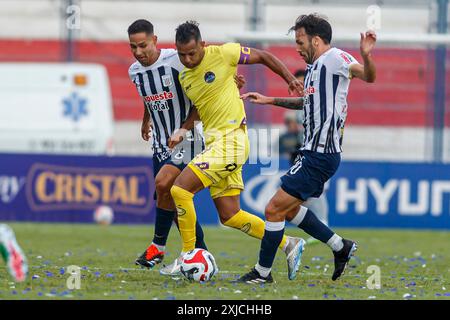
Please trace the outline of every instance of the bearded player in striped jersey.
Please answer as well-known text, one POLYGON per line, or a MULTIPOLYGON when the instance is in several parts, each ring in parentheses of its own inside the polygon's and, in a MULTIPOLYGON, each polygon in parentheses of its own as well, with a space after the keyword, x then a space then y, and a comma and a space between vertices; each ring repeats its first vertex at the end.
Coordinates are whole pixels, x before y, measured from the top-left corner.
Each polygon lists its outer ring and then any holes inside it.
POLYGON ((272 282, 271 269, 276 253, 278 245, 282 239, 286 219, 317 239, 328 245, 333 251, 335 268, 331 280, 337 280, 343 273, 357 246, 354 241, 342 238, 319 220, 313 212, 302 205, 309 197, 318 197, 323 191, 324 184, 332 177, 338 168, 341 159, 343 131, 347 113, 347 95, 351 78, 357 78, 370 83, 375 81, 376 71, 371 55, 376 42, 376 34, 371 31, 361 33, 360 51, 364 64, 358 63, 356 59, 346 52, 331 46, 332 29, 328 21, 316 14, 299 16, 291 30, 295 32, 297 51, 308 65, 304 83, 304 95, 299 98, 279 98, 267 97, 255 92, 243 94, 242 98, 258 104, 269 104, 290 109, 302 109, 304 113, 304 121, 305 133, 303 146, 295 163, 283 177, 281 187, 269 202, 266 208, 266 232, 262 241, 258 262, 250 272, 242 276, 239 280, 246 283, 265 282, 272 282))
MULTIPOLYGON (((131 50, 137 61, 130 66, 129 75, 144 103, 144 113, 141 130, 142 139, 149 142, 152 133, 153 167, 155 179, 156 213, 154 237, 152 242, 142 255, 135 261, 136 264, 150 269, 163 260, 165 254, 164 250, 172 223, 176 218, 174 204, 170 194, 170 189, 175 179, 181 171, 194 156, 203 150, 204 145, 200 127, 192 125, 197 112, 192 103, 185 95, 178 80, 178 74, 184 66, 180 62, 177 53, 174 49, 157 49, 157 37, 154 33, 153 25, 147 20, 141 19, 132 23, 128 28, 129 42, 131 50), (171 151, 168 145, 171 136, 184 125, 192 129, 187 131, 188 139, 171 151)), ((179 274, 179 260, 175 259, 173 263, 160 269, 160 273, 164 275, 179 274)), ((197 241, 194 247, 206 249, 202 228, 197 221, 196 228, 197 241)))

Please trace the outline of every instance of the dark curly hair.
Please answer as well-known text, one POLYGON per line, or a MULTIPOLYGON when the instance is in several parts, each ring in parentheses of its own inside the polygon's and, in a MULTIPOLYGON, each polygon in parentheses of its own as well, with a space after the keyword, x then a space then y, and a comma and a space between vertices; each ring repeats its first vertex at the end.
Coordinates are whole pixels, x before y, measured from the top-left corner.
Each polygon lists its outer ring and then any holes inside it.
POLYGON ((201 35, 200 31, 198 27, 199 23, 195 21, 187 21, 184 23, 179 25, 176 29, 176 43, 178 43, 185 44, 189 42, 193 39, 197 42, 201 40, 201 35))
POLYGON ((306 15, 301 15, 295 20, 295 25, 290 28, 289 32, 297 30, 304 27, 306 33, 310 38, 315 36, 319 36, 323 40, 325 44, 330 44, 332 37, 332 30, 331 26, 327 20, 323 17, 320 16, 316 13, 306 15))

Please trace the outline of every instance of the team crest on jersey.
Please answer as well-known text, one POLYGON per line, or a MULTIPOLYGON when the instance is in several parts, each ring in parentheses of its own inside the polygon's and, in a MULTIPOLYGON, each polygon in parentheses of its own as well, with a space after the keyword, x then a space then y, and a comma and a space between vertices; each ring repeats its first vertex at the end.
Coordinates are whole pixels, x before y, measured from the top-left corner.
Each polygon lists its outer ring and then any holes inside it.
POLYGON ((173 79, 171 75, 163 75, 161 78, 163 86, 168 87, 172 86, 173 84, 173 79))
POLYGON ((209 71, 205 73, 204 78, 205 82, 208 83, 212 83, 215 79, 215 74, 213 72, 209 71))

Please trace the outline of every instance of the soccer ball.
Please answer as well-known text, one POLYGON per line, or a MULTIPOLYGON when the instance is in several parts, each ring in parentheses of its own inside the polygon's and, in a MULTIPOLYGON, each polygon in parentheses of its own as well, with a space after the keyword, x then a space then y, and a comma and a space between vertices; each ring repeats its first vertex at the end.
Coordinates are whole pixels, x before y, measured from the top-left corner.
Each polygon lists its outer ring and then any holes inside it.
POLYGON ((113 211, 111 207, 105 205, 101 205, 95 209, 93 218, 96 223, 103 225, 109 225, 113 222, 114 216, 114 215, 113 211))
POLYGON ((189 280, 200 281, 208 281, 218 272, 218 268, 214 258, 212 254, 206 250, 197 248, 188 252, 183 256, 180 268, 181 273, 189 280))

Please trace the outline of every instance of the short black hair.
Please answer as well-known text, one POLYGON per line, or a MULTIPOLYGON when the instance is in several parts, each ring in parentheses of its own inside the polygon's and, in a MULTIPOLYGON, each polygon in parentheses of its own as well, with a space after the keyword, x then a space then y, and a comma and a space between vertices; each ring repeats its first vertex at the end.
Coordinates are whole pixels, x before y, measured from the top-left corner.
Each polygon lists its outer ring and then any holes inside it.
POLYGON ((330 44, 332 37, 332 29, 330 24, 325 18, 315 13, 307 15, 300 15, 296 20, 294 26, 289 29, 289 31, 295 31, 301 28, 304 28, 306 33, 309 37, 318 36, 323 40, 325 44, 330 44))
POLYGON ((306 73, 307 72, 303 69, 299 69, 295 71, 294 75, 296 78, 300 77, 304 77, 306 73))
POLYGON ((134 21, 128 28, 128 35, 144 32, 148 35, 152 35, 154 32, 154 28, 152 23, 147 20, 143 19, 141 19, 134 21))
POLYGON ((198 22, 191 20, 179 25, 176 29, 176 43, 178 43, 185 44, 189 42, 193 39, 197 42, 201 40, 201 34, 198 26, 199 24, 198 22))

